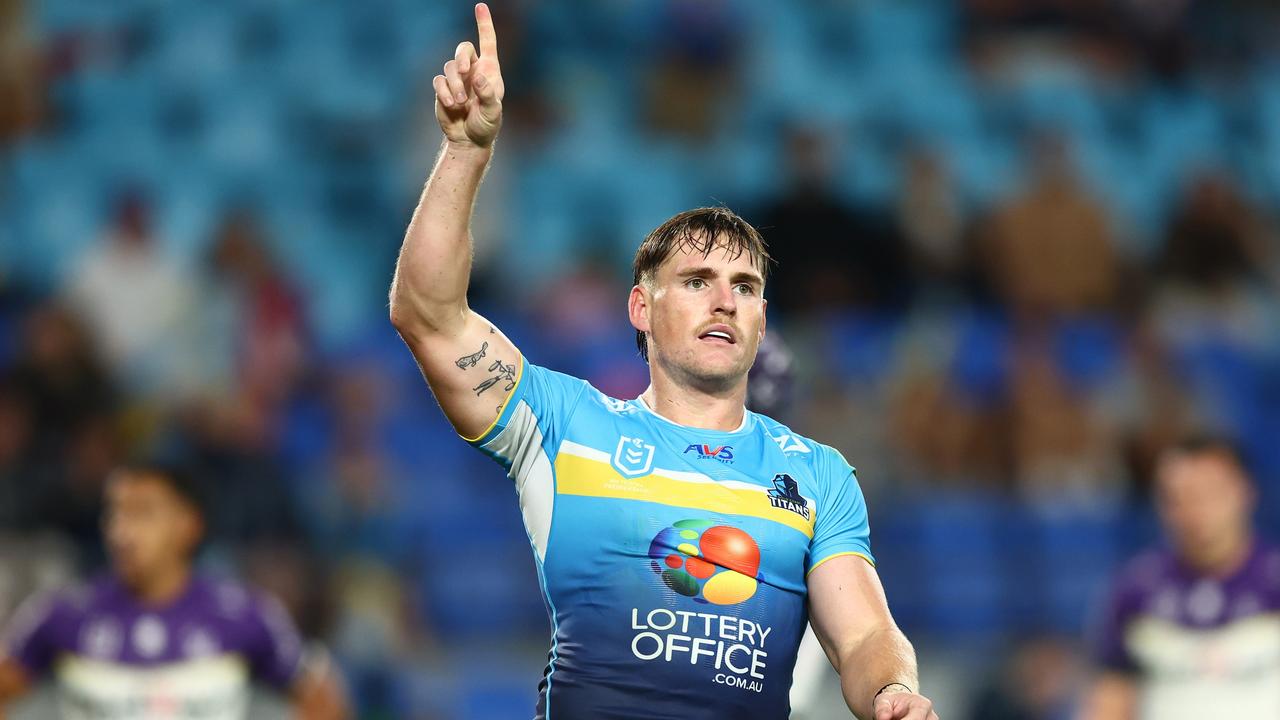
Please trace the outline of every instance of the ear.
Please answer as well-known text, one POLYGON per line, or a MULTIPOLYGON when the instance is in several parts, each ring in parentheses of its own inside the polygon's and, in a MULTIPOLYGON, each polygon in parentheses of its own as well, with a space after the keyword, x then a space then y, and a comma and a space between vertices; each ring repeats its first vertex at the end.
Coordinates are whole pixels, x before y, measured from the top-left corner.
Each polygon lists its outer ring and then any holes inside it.
POLYGON ((1239 480, 1242 486, 1242 492, 1246 508, 1252 513, 1257 508, 1258 502, 1258 492, 1255 485, 1242 472, 1239 480))
POLYGON ((650 332, 651 326, 649 315, 650 305, 650 300, 648 292, 642 285, 636 284, 631 290, 628 300, 628 313, 630 322, 636 330, 643 332, 650 332))
POLYGON ((187 554, 191 555, 199 546, 204 537, 206 530, 206 525, 202 514, 187 507, 182 520, 182 537, 181 541, 187 554))
POLYGON ((759 333, 759 341, 762 342, 766 334, 767 318, 767 312, 768 300, 762 300, 761 309, 761 323, 759 333))

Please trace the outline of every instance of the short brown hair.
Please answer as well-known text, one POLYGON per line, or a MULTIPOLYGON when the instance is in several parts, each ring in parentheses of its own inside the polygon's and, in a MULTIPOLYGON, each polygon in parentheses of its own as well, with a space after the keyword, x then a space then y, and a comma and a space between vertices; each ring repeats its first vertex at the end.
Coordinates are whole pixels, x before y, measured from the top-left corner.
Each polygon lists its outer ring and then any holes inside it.
POLYGON ((1243 472, 1247 473, 1248 464, 1240 446, 1231 438, 1221 435, 1203 433, 1185 436, 1169 446, 1162 453, 1163 457, 1216 455, 1226 459, 1235 465, 1243 472))
MULTIPOLYGON (((725 207, 701 207, 679 213, 666 221, 648 235, 637 250, 633 263, 633 283, 637 285, 651 281, 658 268, 675 252, 684 249, 707 256, 718 246, 723 246, 735 259, 745 252, 750 254, 753 264, 765 279, 771 260, 764 239, 753 226, 737 214, 725 207)), ((642 357, 648 362, 647 338, 645 332, 637 331, 637 346, 642 357)))

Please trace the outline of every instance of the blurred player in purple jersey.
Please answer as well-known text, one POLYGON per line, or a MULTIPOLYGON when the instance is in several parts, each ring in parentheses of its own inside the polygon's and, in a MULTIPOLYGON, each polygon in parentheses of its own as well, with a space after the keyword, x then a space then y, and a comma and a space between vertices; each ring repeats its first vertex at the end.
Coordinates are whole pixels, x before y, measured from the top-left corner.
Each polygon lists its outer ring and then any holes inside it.
POLYGON ((321 652, 307 654, 289 616, 276 601, 235 583, 202 577, 193 571, 193 558, 205 530, 197 489, 180 470, 153 466, 119 469, 109 478, 105 492, 104 534, 113 570, 79 587, 31 599, 15 614, 0 647, 0 718, 6 704, 49 675, 57 681, 62 715, 67 718, 188 719, 228 720, 245 716, 252 680, 289 694, 297 717, 318 720, 347 718, 346 704, 337 677, 321 652))
POLYGON ((1280 718, 1280 552, 1257 539, 1251 519, 1256 494, 1239 456, 1229 443, 1214 439, 1194 439, 1166 450, 1156 468, 1156 503, 1169 545, 1140 555, 1125 568, 1104 607, 1092 648, 1097 674, 1082 710, 1082 720, 1280 718))

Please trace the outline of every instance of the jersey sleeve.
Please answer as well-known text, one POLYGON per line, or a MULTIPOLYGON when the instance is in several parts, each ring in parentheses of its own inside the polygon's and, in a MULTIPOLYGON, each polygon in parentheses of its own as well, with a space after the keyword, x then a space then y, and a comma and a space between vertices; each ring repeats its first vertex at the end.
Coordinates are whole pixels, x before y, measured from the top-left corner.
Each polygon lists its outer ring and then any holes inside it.
POLYGON ((293 622, 282 604, 272 596, 261 595, 254 598, 252 610, 249 617, 251 639, 246 651, 251 673, 254 679, 281 691, 289 689, 297 679, 302 663, 302 640, 293 622))
MULTIPOLYGON (((540 455, 539 450, 557 447, 568 419, 589 386, 585 381, 535 365, 521 357, 515 386, 495 421, 486 431, 476 438, 465 438, 470 443, 503 465, 514 476, 540 455)), ((548 451, 547 456, 555 454, 548 451)))
POLYGON ((1138 667, 1125 642, 1125 630, 1132 616, 1132 594, 1123 582, 1118 582, 1104 599, 1103 603, 1098 607, 1088 632, 1088 647, 1090 659, 1097 669, 1128 674, 1137 673, 1138 667))
POLYGON ((843 555, 857 555, 873 565, 875 561, 870 549, 868 516, 865 501, 854 470, 837 451, 828 448, 824 460, 818 467, 821 479, 821 489, 815 520, 814 535, 810 544, 806 574, 828 560, 843 555))
POLYGON ((60 631, 73 626, 75 621, 70 605, 57 593, 45 593, 30 598, 20 606, 5 629, 2 640, 4 654, 16 661, 33 678, 44 675, 49 669, 60 650, 58 635, 60 631))

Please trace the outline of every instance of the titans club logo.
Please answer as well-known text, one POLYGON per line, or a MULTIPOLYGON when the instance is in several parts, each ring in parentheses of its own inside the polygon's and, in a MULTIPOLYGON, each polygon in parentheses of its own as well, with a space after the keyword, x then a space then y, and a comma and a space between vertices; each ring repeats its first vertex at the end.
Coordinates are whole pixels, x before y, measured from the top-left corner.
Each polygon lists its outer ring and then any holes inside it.
POLYGON ((800 495, 797 482, 793 477, 785 473, 779 473, 774 476, 773 481, 774 487, 767 492, 771 505, 775 508, 783 509, 798 514, 806 520, 810 519, 811 513, 806 499, 800 495))

